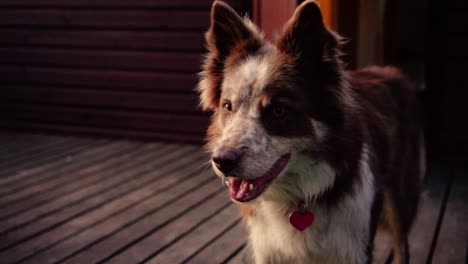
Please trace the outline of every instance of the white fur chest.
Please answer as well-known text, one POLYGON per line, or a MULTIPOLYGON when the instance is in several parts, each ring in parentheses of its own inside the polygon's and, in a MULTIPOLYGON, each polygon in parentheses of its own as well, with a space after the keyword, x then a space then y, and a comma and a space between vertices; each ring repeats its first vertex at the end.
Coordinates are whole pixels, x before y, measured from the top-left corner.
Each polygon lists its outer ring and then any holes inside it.
POLYGON ((374 195, 373 176, 369 168, 367 147, 363 151, 360 170, 362 182, 355 184, 355 191, 353 195, 346 198, 335 208, 311 207, 310 211, 315 215, 314 223, 307 229, 301 232, 295 229, 289 222, 288 213, 284 211, 285 206, 279 202, 259 201, 253 216, 248 219, 248 225, 250 233, 250 240, 256 263, 364 263, 366 258, 366 248, 369 236, 370 212, 374 195))

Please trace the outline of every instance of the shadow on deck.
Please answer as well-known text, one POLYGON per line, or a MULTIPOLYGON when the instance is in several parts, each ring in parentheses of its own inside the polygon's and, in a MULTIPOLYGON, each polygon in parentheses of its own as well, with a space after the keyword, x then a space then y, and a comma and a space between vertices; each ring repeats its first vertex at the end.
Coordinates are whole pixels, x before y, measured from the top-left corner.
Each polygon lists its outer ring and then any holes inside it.
MULTIPOLYGON (((235 205, 230 202, 225 189, 205 164, 208 158, 198 146, 177 144, 135 142, 3 132, 0 137, 0 263, 105 263, 239 263, 244 258, 246 237, 235 205)), ((468 184, 465 170, 432 166, 426 178, 426 197, 411 237, 412 263, 461 263, 465 262, 468 236, 466 206, 464 201, 468 196, 468 184)), ((388 237, 379 234, 376 249, 376 263, 386 263, 390 250, 388 237)))

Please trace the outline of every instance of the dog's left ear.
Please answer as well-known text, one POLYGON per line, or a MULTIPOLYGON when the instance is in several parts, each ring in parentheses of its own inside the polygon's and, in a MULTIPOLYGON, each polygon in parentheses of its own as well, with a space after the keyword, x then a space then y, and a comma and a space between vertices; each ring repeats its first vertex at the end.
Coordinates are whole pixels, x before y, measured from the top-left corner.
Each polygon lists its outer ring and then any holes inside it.
POLYGON ((325 57, 333 59, 337 54, 337 48, 340 42, 340 37, 336 34, 330 31, 325 27, 319 6, 313 1, 307 1, 298 6, 293 16, 286 25, 282 34, 277 43, 278 49, 283 52, 293 55, 297 55, 300 61, 306 63, 308 67, 313 67, 320 63, 325 57))

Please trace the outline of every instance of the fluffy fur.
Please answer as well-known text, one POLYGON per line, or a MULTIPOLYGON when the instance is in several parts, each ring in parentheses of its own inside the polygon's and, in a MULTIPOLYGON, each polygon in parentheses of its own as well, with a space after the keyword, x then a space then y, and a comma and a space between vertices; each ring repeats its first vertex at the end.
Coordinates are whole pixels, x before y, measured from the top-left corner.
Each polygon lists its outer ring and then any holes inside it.
POLYGON ((420 191, 421 176, 424 172, 424 158, 420 117, 416 90, 397 69, 390 67, 374 67, 346 73, 339 58, 341 41, 339 36, 324 27, 319 6, 309 0, 299 6, 275 43, 269 43, 250 20, 241 18, 226 4, 218 1, 213 4, 210 29, 206 34, 208 52, 198 87, 202 109, 213 111, 212 121, 207 133, 207 149, 213 154, 224 148, 235 149, 241 156, 228 176, 213 165, 215 171, 221 178, 234 177, 249 180, 258 178, 271 168, 282 155, 290 153, 289 162, 262 194, 250 202, 240 204, 242 214, 249 231, 251 253, 256 263, 365 263, 371 261, 373 239, 378 226, 390 232, 394 240, 394 263, 407 263, 409 259, 407 237, 416 214, 420 191), (312 226, 300 233, 288 223, 288 214, 304 206, 316 216, 312 226))

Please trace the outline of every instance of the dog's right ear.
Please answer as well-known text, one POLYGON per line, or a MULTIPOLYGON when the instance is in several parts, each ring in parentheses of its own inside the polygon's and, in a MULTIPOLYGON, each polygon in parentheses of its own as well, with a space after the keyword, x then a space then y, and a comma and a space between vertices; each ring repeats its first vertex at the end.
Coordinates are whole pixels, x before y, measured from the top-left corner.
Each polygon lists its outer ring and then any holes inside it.
POLYGON ((217 52, 223 56, 228 56, 232 48, 238 43, 253 37, 254 33, 248 27, 242 18, 230 6, 223 2, 219 1, 214 1, 211 11, 211 25, 209 30, 206 35, 207 44, 210 52, 217 52))
POLYGON ((234 63, 245 56, 244 52, 252 52, 261 47, 262 40, 262 36, 256 27, 250 20, 241 18, 230 6, 220 1, 214 1, 211 12, 211 24, 209 29, 205 36, 207 44, 208 52, 202 71, 200 75, 201 79, 197 89, 200 94, 200 105, 205 110, 214 109, 218 106, 221 93, 221 86, 224 70, 229 62, 234 63))

